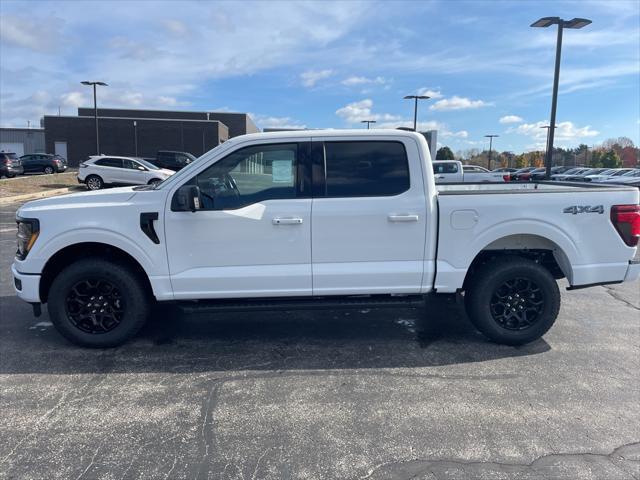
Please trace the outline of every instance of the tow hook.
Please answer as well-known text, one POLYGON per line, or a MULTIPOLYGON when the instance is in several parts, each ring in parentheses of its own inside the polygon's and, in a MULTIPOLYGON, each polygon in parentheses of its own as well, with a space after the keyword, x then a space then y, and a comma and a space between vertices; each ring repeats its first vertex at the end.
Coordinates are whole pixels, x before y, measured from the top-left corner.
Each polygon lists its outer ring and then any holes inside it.
POLYGON ((33 309, 33 313, 36 318, 41 316, 42 312, 41 305, 41 303, 31 303, 33 309))

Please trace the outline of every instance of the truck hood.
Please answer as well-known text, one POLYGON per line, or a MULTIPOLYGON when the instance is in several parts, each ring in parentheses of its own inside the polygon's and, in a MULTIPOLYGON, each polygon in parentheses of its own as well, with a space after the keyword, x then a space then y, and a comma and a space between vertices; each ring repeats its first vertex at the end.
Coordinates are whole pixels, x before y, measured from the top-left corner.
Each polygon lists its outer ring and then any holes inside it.
POLYGON ((125 203, 136 194, 132 187, 122 187, 103 190, 82 192, 31 201, 24 204, 17 212, 17 216, 27 217, 31 214, 36 214, 53 208, 57 209, 64 208, 82 208, 88 206, 106 206, 125 203))

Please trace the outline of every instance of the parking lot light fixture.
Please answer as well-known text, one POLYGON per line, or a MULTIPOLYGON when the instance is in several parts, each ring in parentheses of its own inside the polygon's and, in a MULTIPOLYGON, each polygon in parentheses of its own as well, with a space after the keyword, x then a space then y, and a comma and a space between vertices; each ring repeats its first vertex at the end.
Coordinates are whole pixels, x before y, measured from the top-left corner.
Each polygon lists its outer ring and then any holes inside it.
POLYGON ((367 125, 367 129, 370 129, 370 124, 374 123, 378 123, 377 122, 376 120, 362 120, 361 123, 366 123, 367 125))
POLYGON ((97 107, 97 103, 96 86, 108 86, 108 84, 104 82, 100 81, 82 81, 81 84, 88 86, 93 86, 94 109, 94 113, 96 136, 96 155, 100 155, 99 139, 98 116, 97 107))
MULTIPOLYGON (((583 18, 574 18, 570 20, 564 20, 559 17, 544 17, 531 24, 531 27, 546 28, 552 25, 558 25, 557 35, 555 65, 553 88, 550 125, 555 125, 560 65, 563 29, 565 28, 572 29, 580 29, 592 23, 591 20, 583 18)), ((546 171, 545 178, 550 180, 551 170, 551 166, 555 128, 550 128, 548 137, 546 157, 545 161, 546 165, 546 171)))
POLYGON ((493 134, 483 136, 490 139, 490 145, 488 159, 488 170, 491 170, 492 152, 492 142, 493 138, 499 137, 499 135, 493 134))
POLYGON ((417 132, 417 112, 418 100, 426 100, 430 98, 429 96, 423 95, 408 95, 403 98, 406 99, 413 99, 415 103, 414 106, 414 113, 413 130, 417 132))

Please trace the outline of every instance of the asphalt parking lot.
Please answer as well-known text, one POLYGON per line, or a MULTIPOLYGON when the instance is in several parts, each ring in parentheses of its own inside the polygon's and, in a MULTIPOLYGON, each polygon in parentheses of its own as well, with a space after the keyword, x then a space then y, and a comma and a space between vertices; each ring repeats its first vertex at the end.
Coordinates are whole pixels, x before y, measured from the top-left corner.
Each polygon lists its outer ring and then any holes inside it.
POLYGON ((564 292, 560 318, 543 340, 518 348, 490 344, 474 331, 454 298, 439 299, 423 310, 382 310, 223 314, 212 317, 180 314, 168 308, 156 309, 153 320, 135 341, 122 347, 105 351, 86 350, 70 345, 55 332, 45 311, 40 319, 33 318, 30 307, 14 298, 9 268, 15 246, 15 205, 0 208, 0 478, 66 478, 365 479, 639 479, 640 473, 640 288, 639 283, 564 292))

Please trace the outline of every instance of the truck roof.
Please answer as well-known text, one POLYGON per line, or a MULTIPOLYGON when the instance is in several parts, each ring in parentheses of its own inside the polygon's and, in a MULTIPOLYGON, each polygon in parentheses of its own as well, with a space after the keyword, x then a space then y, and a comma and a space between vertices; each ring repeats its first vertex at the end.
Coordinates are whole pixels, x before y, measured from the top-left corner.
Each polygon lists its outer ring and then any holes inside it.
POLYGON ((395 137, 412 138, 425 138, 422 134, 411 131, 392 129, 323 129, 321 130, 306 130, 292 131, 262 132, 249 134, 238 136, 228 140, 226 143, 238 140, 243 141, 257 139, 299 138, 304 138, 325 137, 329 136, 336 137, 352 137, 356 136, 377 137, 387 137, 391 136, 395 137))

